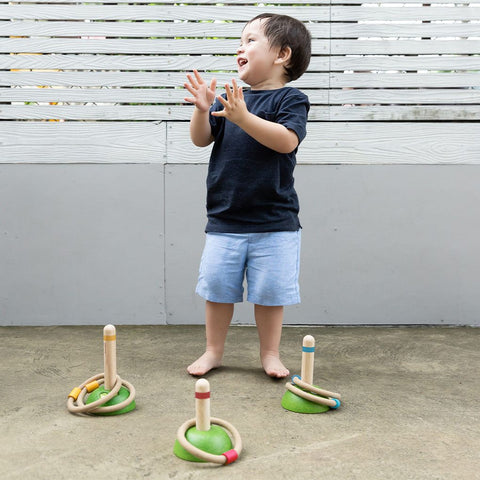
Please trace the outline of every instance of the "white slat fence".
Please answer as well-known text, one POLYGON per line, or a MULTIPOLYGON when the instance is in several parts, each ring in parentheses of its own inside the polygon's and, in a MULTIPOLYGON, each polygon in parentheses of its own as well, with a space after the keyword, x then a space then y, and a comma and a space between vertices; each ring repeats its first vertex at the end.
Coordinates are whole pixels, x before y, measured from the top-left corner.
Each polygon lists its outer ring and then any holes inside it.
POLYGON ((0 0, 0 161, 7 163, 36 162, 45 163, 121 162, 206 163, 209 151, 194 148, 190 143, 186 124, 193 108, 183 101, 185 72, 198 67, 207 77, 216 76, 220 85, 235 76, 235 52, 244 22, 264 11, 289 14, 305 22, 313 36, 313 56, 308 72, 293 84, 308 94, 312 104, 308 136, 299 153, 298 163, 480 163, 480 2, 461 0, 398 1, 388 0, 278 0, 273 3, 231 0, 221 4, 211 0, 192 0, 182 3, 166 0, 161 2, 109 0, 82 1, 62 0, 25 0, 14 2, 0 0))

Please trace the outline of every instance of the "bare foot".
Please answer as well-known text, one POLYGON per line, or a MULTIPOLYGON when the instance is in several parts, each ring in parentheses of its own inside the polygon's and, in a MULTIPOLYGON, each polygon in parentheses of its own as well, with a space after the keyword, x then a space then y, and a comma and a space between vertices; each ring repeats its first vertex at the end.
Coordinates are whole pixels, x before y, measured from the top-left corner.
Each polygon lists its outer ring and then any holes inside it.
POLYGON ((197 360, 187 367, 187 372, 192 375, 196 376, 200 376, 205 374, 212 369, 219 367, 221 364, 222 356, 210 351, 206 351, 202 356, 197 359, 197 360))
POLYGON ((290 372, 283 364, 278 356, 270 354, 267 354, 261 357, 262 365, 264 369, 266 374, 274 378, 284 378, 288 376, 290 372))

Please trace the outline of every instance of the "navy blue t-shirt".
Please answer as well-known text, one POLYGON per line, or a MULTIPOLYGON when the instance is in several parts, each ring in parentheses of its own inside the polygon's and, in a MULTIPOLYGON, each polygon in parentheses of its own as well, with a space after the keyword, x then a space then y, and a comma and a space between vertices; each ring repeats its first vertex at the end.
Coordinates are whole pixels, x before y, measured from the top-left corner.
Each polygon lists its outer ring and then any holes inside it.
MULTIPOLYGON (((215 140, 210 160, 207 181, 207 221, 206 232, 241 233, 254 233, 280 231, 295 231, 300 228, 298 198, 294 188, 293 172, 296 164, 296 149, 288 154, 279 153, 262 145, 233 123, 222 117, 210 116, 211 131, 215 140)), ((307 117, 310 106, 307 96, 295 88, 284 87, 276 90, 248 90, 243 93, 249 112, 269 121, 278 123, 295 132, 300 142, 305 138, 307 117)), ((217 100, 210 111, 222 110, 224 106, 217 100)))

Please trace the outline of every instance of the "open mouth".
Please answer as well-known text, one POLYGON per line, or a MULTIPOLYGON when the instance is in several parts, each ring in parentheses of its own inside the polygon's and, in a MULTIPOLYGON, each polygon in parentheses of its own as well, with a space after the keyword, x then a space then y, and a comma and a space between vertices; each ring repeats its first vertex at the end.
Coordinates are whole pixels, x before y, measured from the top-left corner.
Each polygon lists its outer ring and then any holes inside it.
POLYGON ((244 58, 238 58, 237 61, 237 63, 240 68, 244 66, 248 63, 248 60, 244 58))

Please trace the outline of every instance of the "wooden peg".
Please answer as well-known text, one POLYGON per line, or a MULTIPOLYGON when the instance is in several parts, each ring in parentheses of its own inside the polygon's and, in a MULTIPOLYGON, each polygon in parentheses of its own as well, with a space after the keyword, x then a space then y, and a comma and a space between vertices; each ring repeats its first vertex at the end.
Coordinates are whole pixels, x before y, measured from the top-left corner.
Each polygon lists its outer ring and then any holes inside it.
POLYGON ((314 337, 310 335, 307 335, 303 339, 302 352, 301 377, 303 381, 309 384, 313 384, 314 357, 314 353, 315 341, 314 337))
POLYGON ((210 430, 211 423, 210 420, 210 387, 209 382, 205 379, 198 379, 195 385, 195 396, 196 418, 196 429, 200 431, 206 431, 210 430))
POLYGON ((116 358, 116 328, 110 324, 105 326, 103 331, 104 337, 104 383, 105 389, 110 391, 114 386, 116 382, 117 377, 116 358))

